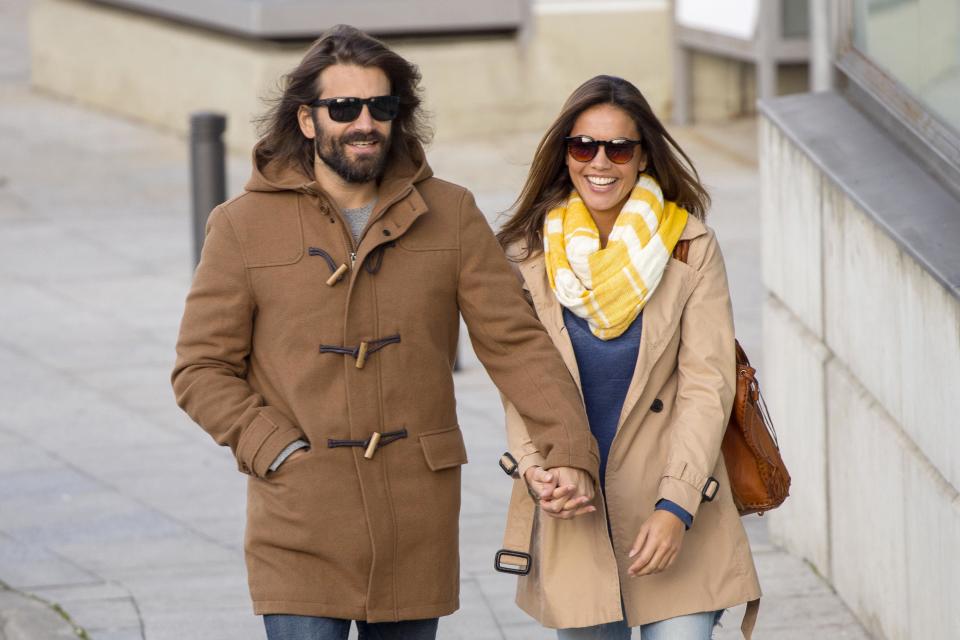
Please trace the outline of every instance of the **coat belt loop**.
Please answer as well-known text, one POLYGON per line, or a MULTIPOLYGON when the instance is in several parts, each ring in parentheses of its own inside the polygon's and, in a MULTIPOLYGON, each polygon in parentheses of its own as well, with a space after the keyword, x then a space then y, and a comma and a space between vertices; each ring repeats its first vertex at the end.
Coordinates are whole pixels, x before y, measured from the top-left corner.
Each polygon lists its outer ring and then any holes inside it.
POLYGON ((516 477, 512 492, 503 544, 503 548, 496 552, 494 567, 496 571, 521 575, 527 575, 531 571, 533 559, 531 555, 531 540, 538 504, 529 492, 526 482, 522 477, 516 477))

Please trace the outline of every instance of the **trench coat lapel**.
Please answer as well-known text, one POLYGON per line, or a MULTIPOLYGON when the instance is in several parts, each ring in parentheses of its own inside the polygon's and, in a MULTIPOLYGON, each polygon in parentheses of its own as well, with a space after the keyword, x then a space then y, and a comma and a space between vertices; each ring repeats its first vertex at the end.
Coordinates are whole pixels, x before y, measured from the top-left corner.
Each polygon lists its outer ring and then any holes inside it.
POLYGON ((549 286, 542 253, 537 253, 521 263, 519 267, 524 279, 524 288, 529 292, 540 320, 560 353, 565 364, 582 395, 582 389, 574 349, 563 320, 562 308, 549 286))
MULTIPOLYGON (((625 422, 643 394, 653 368, 677 329, 681 320, 683 309, 697 282, 698 274, 692 267, 671 257, 667 265, 659 285, 643 310, 641 340, 635 369, 623 405, 617 427, 618 431, 625 422)), ((680 240, 690 240, 706 233, 706 228, 701 222, 691 216, 681 236, 680 240)))
POLYGON ((641 338, 636 364, 620 415, 617 428, 620 429, 643 393, 654 365, 660 357, 680 322, 684 304, 692 291, 696 273, 693 269, 671 258, 658 287, 644 308, 642 315, 642 325, 641 338))

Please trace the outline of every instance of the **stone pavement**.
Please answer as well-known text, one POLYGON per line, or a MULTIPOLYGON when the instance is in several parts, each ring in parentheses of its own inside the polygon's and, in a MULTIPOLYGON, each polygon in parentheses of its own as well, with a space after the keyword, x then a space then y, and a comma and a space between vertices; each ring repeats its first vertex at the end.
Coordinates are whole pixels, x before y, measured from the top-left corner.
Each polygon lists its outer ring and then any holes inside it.
MULTIPOLYGON (((16 591, 0 590, 0 640, 11 621, 50 621, 59 614, 40 602, 56 603, 95 640, 263 639, 261 622, 250 613, 242 557, 244 482, 231 457, 175 407, 168 380, 178 322, 192 270, 186 143, 180 138, 28 91, 23 0, 0 5, 0 407, 0 581, 16 591)), ((512 604, 513 578, 492 572, 492 555, 499 545, 509 484, 495 464, 504 442, 499 397, 463 340, 463 371, 457 375, 458 408, 471 462, 464 469, 461 525, 462 609, 441 622, 441 639, 553 638, 512 604)), ((714 192, 712 220, 726 254, 741 338, 753 358, 760 359, 760 295, 754 124, 747 120, 722 127, 676 131, 714 192)), ((760 638, 866 637, 844 605, 803 562, 770 545, 761 519, 746 519, 766 595, 757 634, 760 638)), ((470 186, 490 218, 507 207, 519 188, 537 136, 464 143, 436 142, 429 155, 438 175, 470 186)), ((229 160, 230 191, 237 192, 248 174, 247 157, 229 160)), ((61 617, 48 629, 20 637, 69 637, 70 625, 61 617)), ((737 638, 738 612, 729 613, 718 638, 737 638)))

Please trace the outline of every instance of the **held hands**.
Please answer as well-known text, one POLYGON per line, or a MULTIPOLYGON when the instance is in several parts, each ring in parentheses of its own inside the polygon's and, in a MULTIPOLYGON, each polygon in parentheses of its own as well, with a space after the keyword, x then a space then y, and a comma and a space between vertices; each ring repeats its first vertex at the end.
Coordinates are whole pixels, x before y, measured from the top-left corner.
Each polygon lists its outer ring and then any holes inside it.
POLYGON ((594 487, 592 479, 589 474, 580 469, 568 467, 557 467, 547 471, 538 466, 527 469, 524 477, 532 493, 538 497, 542 511, 555 518, 568 519, 596 511, 596 507, 589 504, 594 499, 594 487))
POLYGON ((629 554, 635 560, 628 570, 630 577, 637 577, 659 573, 671 566, 680 551, 686 526, 676 515, 664 510, 656 510, 643 523, 629 554))

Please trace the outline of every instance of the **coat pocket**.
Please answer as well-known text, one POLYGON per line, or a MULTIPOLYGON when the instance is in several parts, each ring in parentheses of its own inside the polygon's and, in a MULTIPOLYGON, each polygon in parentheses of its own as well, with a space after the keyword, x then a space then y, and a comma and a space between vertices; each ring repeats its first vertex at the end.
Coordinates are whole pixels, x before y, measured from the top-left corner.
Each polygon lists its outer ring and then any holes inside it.
POLYGON ((459 425, 441 430, 421 434, 419 438, 425 459, 429 468, 433 471, 438 471, 462 465, 468 462, 464 441, 459 425))

